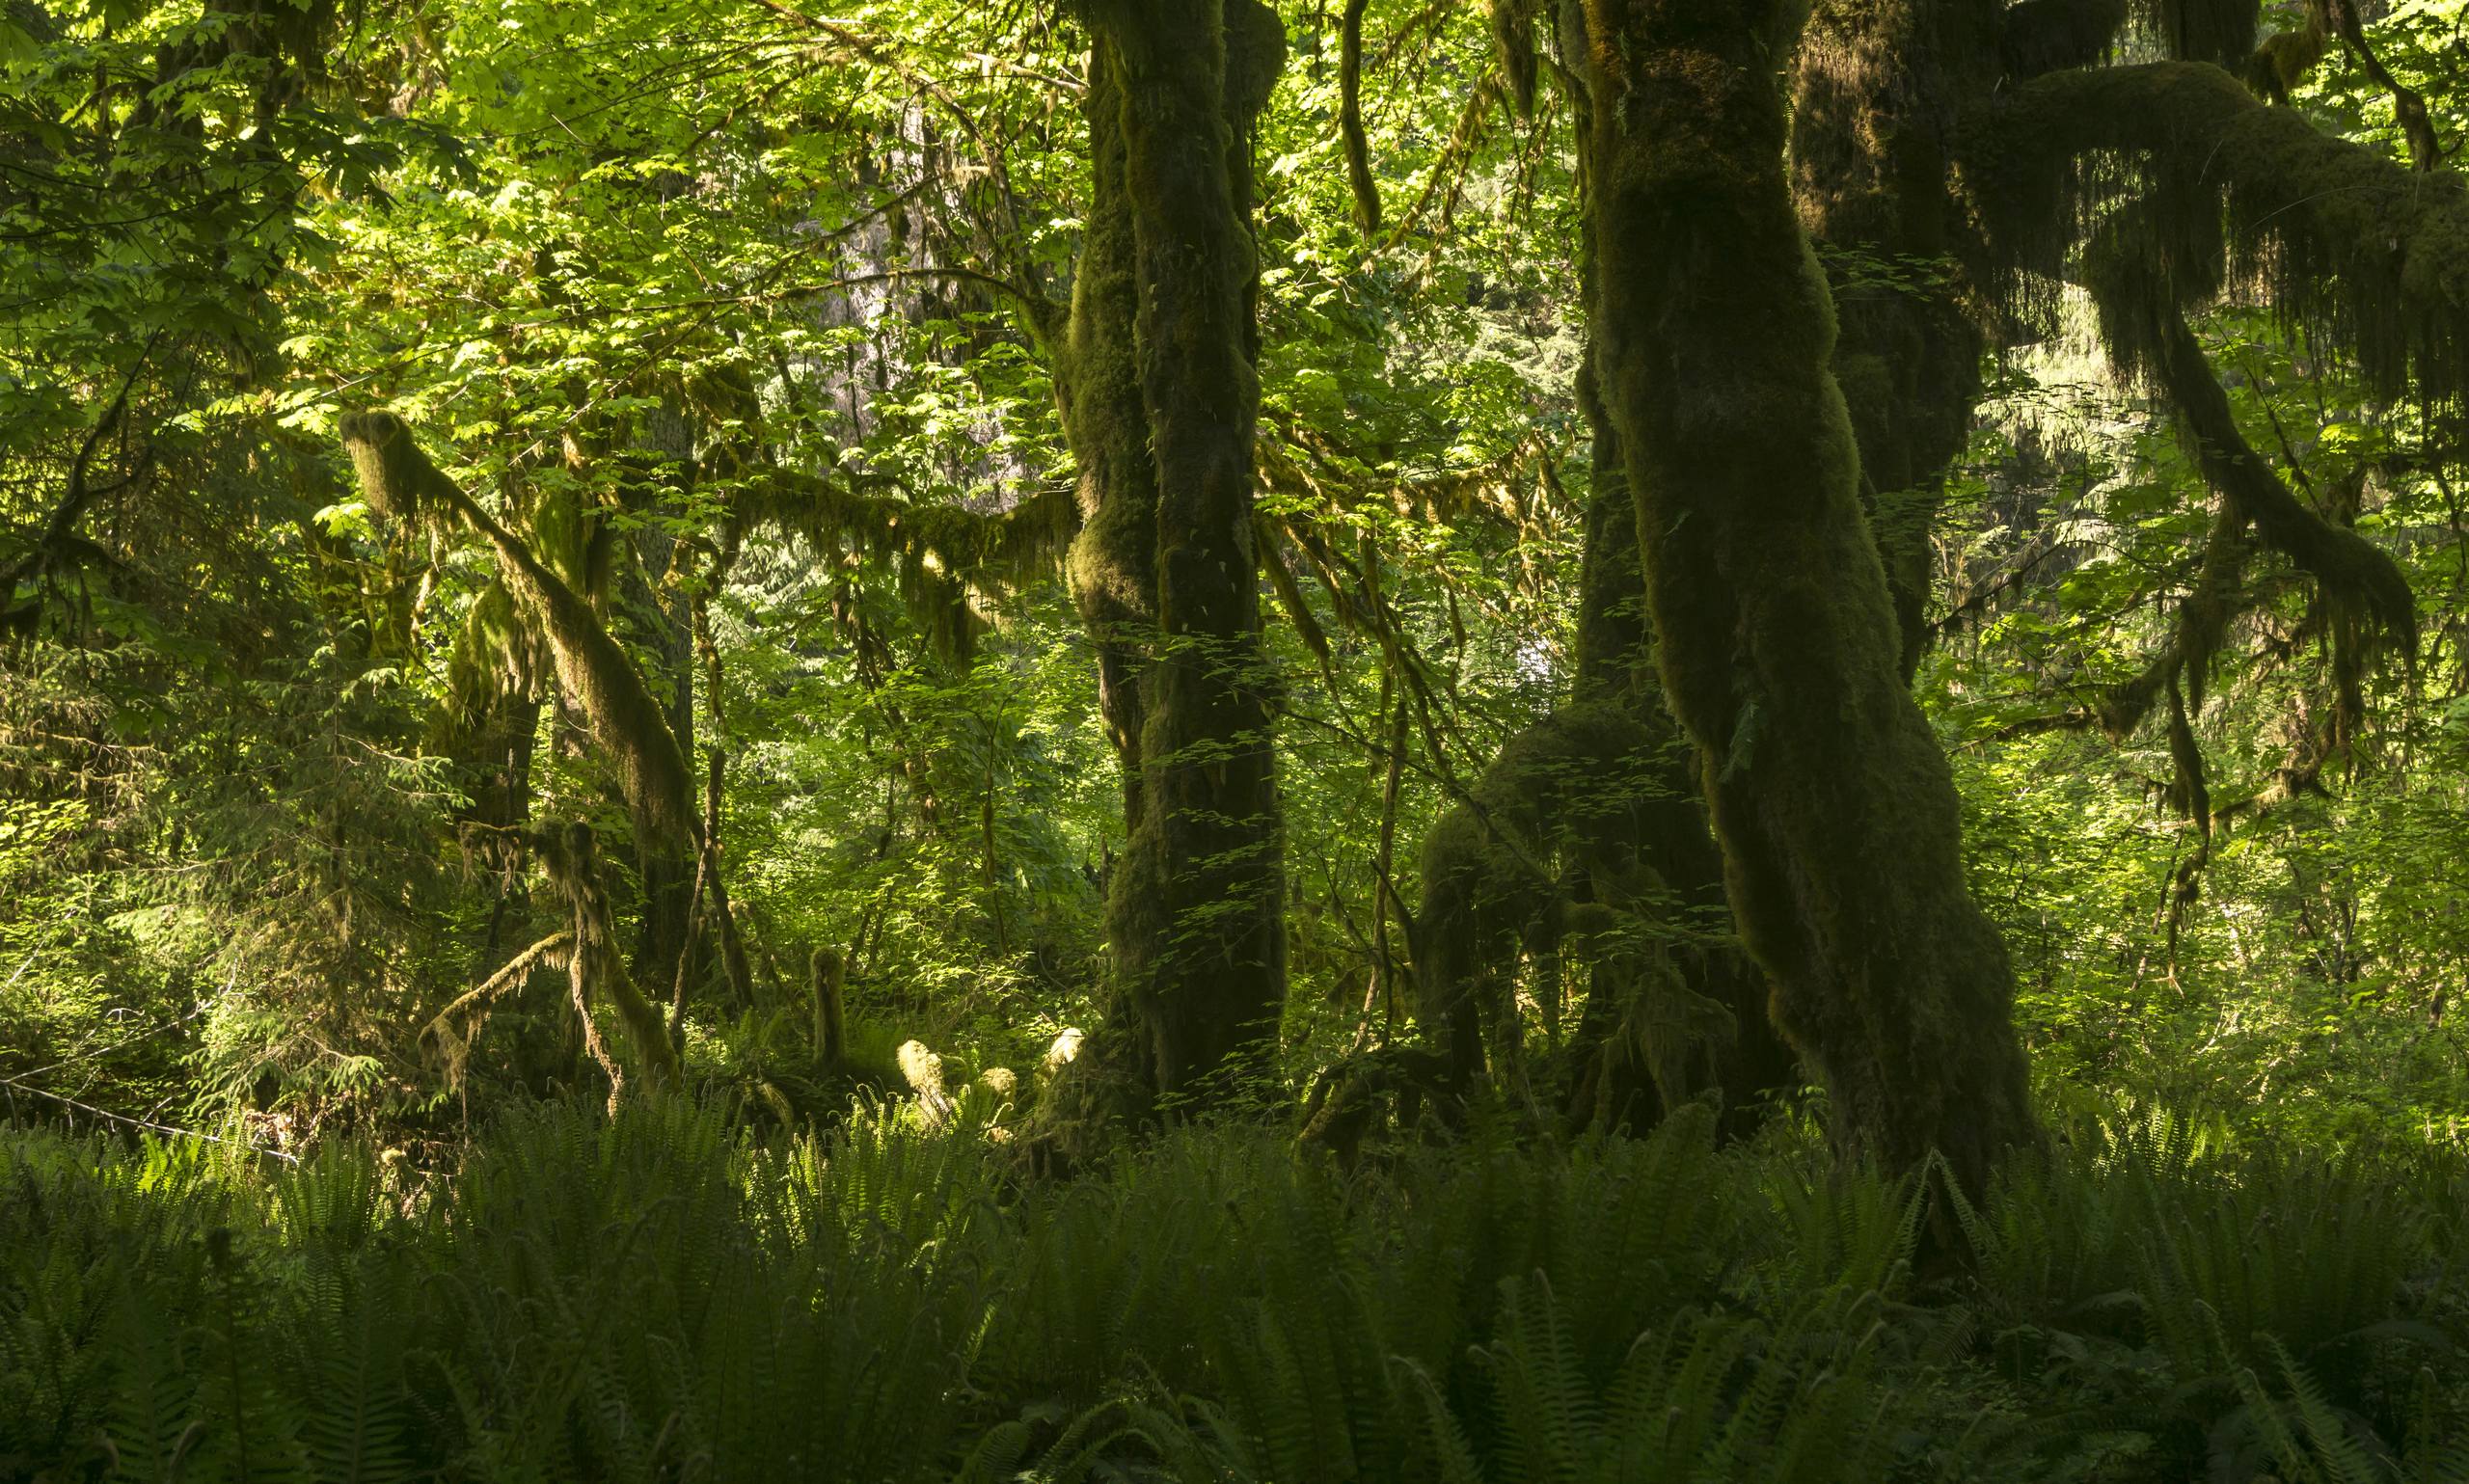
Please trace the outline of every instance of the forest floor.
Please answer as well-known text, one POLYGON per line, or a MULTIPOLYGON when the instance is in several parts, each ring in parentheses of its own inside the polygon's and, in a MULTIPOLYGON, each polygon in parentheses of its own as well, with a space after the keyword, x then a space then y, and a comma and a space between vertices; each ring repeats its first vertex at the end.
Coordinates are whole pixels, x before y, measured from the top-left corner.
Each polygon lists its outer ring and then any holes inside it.
POLYGON ((254 1164, 209 1146, 0 1133, 0 1479, 1620 1480, 2455 1480, 2468 1478, 2469 1168, 2439 1152, 2316 1152, 2210 1133, 2155 1114, 2067 1120, 1979 1206, 1837 1165, 1798 1119, 1728 1149, 1693 1112, 1644 1138, 1533 1144, 1498 1130, 1373 1151, 1347 1173, 1256 1127, 1180 1132, 1068 1180, 1029 1180, 1000 1143, 878 1109, 825 1134, 759 1138, 682 1100, 608 1119, 582 1107, 543 1106, 497 1120, 448 1172, 417 1172, 395 1152, 336 1140, 298 1168, 254 1164))

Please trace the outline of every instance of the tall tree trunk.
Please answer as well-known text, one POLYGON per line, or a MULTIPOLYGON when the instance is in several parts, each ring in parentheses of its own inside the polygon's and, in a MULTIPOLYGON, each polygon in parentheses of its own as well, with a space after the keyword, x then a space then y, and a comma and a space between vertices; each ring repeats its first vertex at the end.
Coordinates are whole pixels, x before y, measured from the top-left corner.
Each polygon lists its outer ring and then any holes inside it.
POLYGON ((1274 14, 1255 0, 1103 0, 1089 7, 1096 39, 1094 104, 1112 94, 1116 120, 1092 120, 1101 175, 1111 169, 1111 132, 1120 130, 1122 197, 1131 228, 1132 282, 1093 284, 1092 313, 1136 304, 1133 362, 1154 486, 1154 656, 1137 689, 1139 796, 1109 914, 1115 973, 1147 1049, 1145 1077, 1159 1099, 1221 1099, 1273 1045, 1285 986, 1282 843, 1252 542, 1253 430, 1258 411, 1249 131, 1283 62, 1283 32, 1274 14))
MULTIPOLYGON (((1066 425, 1079 469, 1079 501, 1084 525, 1072 549, 1068 571, 1072 593, 1096 650, 1100 716, 1121 771, 1126 834, 1136 837, 1146 828, 1146 782, 1141 741, 1147 722, 1142 685, 1155 644, 1157 474, 1151 456, 1136 341, 1139 283, 1119 82, 1114 69, 1093 59, 1086 100, 1092 157, 1092 199, 1077 265, 1059 384, 1066 425)), ((1110 944, 1127 943, 1141 931, 1145 907, 1131 894, 1110 890, 1105 933, 1110 944)), ((1129 1038, 1145 1069, 1145 1048, 1129 1038)), ((1138 1081, 1154 1080, 1144 1068, 1138 1081)))
POLYGON ((1643 561, 1667 696, 1698 750, 1738 928, 1774 983, 1778 1021, 1828 1089, 1837 1145, 1907 1168, 1940 1150, 1964 1185, 1979 1189, 2001 1149, 2034 1137, 2021 1052, 2011 1023, 2012 977, 2002 941, 1967 891, 1951 771, 1902 679, 1900 638, 1885 574, 1861 511, 1855 432, 1831 367, 1835 327, 1825 281, 1797 221, 1784 168, 1785 112, 1771 59, 1792 40, 1782 5, 1733 0, 1587 0, 1598 283, 1595 323, 1603 388, 1638 503, 1643 561))
POLYGON ((1925 650, 1935 524, 1949 465, 1964 449, 1980 391, 1985 335, 1959 297, 1962 217, 1947 184, 1959 98, 1997 74, 1999 13, 1994 0, 1818 0, 1797 49, 1791 124, 1792 186, 1800 216, 1829 270, 1839 332, 1831 366, 1847 405, 1859 454, 1862 494, 1897 619, 1902 671, 1908 681, 1925 650))
MULTIPOLYGON (((1722 858, 1710 834, 1693 754, 1661 697, 1633 500, 1615 430, 1602 402, 1591 345, 1576 390, 1593 438, 1592 472, 1579 594, 1571 700, 1508 741, 1465 800, 1445 814, 1425 839, 1416 945, 1417 990, 1427 1034, 1438 1039, 1447 1075, 1462 1096, 1483 1069, 1485 1011, 1482 1000, 1504 996, 1526 942, 1539 932, 1555 941, 1606 922, 1607 910, 1643 919, 1663 941, 1650 952, 1593 953, 1567 1101, 1572 1118, 1612 1127, 1649 1125, 1668 1104, 1715 1093, 1729 1131, 1746 1132, 1763 1094, 1798 1081, 1791 1052, 1771 1024, 1765 977, 1738 945, 1708 936, 1727 921, 1722 858)), ((1580 188, 1593 179, 1588 96, 1581 77, 1569 91, 1580 121, 1580 188)), ((1581 243, 1582 280, 1591 285, 1598 268, 1591 240, 1581 243)), ((1583 26, 1570 17, 1563 51, 1583 50, 1583 26)))

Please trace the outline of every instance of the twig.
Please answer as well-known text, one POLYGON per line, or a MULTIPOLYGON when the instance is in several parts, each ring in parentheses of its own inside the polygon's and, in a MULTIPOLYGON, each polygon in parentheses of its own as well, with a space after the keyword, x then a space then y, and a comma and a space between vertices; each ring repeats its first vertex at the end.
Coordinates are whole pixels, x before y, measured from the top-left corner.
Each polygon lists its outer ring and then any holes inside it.
POLYGON ((53 1100, 99 1118, 147 1129, 151 1131, 224 1145, 273 1157, 296 1165, 300 1162, 298 1156, 277 1149, 110 1111, 68 1096, 33 1086, 14 1078, 0 1077, 0 1086, 53 1100))

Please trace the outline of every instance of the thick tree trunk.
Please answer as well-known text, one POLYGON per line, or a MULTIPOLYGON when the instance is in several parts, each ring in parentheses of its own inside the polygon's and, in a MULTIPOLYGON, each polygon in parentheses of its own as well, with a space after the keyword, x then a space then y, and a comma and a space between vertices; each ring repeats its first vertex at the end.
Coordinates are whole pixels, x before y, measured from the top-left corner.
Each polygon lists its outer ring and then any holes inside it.
MULTIPOLYGON (((1118 101, 1124 196, 1132 231, 1135 366, 1154 488, 1155 657, 1138 685, 1138 811, 1115 882, 1109 920, 1117 979, 1147 1048, 1145 1078, 1161 1100, 1222 1098, 1273 1045, 1285 986, 1282 845, 1252 544, 1253 430, 1258 409, 1252 310, 1258 273, 1249 229, 1248 129, 1275 78, 1284 40, 1275 16, 1255 0, 1114 0, 1091 7, 1101 84, 1118 101)), ((1087 290, 1120 307, 1124 288, 1108 282, 1087 290)), ((1102 173, 1112 148, 1102 122, 1094 128, 1102 173)))
POLYGON ((1908 1169, 1940 1150, 1965 1185, 1978 1189, 2002 1149, 2034 1138, 2005 948, 1966 889, 1951 773, 1902 678, 1900 639, 1885 574, 1860 509, 1859 463, 1851 421, 1831 368, 1835 328, 1824 278, 1796 220, 1784 167, 1785 112, 1771 58, 1791 40, 1781 6, 1727 0, 1587 0, 1598 283, 1595 323, 1603 388, 1638 501, 1644 565, 1667 695, 1699 752, 1738 928, 1774 983, 1779 1022, 1828 1089, 1838 1146, 1908 1169))
POLYGON ((1796 54, 1791 129, 1792 184, 1801 221, 1827 261, 1839 331, 1831 364, 1858 440, 1864 499, 1897 618, 1902 671, 1909 680, 1926 648, 1934 527, 1948 466, 1964 449, 1979 394, 1984 334, 1958 296, 1961 218, 1948 185, 1959 97, 1996 75, 1999 12, 1993 0, 1818 0, 1796 54))
MULTIPOLYGON (((1093 195, 1077 266, 1060 383, 1065 424, 1079 467, 1079 500, 1084 525, 1072 549, 1068 571, 1072 594, 1097 650, 1099 713, 1121 771, 1126 834, 1136 835, 1145 827, 1142 680, 1155 644, 1157 473, 1151 456, 1137 354, 1138 273, 1126 159, 1120 84, 1112 68, 1092 63, 1086 105, 1091 138, 1093 195)), ((1120 943, 1132 930, 1120 896, 1110 902, 1108 940, 1120 943)))

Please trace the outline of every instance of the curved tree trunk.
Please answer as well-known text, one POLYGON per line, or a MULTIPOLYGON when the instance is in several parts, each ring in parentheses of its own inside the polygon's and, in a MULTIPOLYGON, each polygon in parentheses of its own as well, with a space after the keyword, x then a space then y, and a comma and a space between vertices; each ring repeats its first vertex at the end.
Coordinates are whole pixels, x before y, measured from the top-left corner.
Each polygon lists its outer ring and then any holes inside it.
POLYGON ((1825 282, 1796 219, 1784 167, 1785 112, 1770 59, 1789 36, 1781 6, 1726 0, 1587 0, 1598 283, 1595 322, 1603 388, 1638 501, 1645 571, 1667 694, 1698 750, 1738 928, 1772 980, 1779 1023, 1828 1088, 1837 1144, 1908 1169, 1940 1150, 1963 1184, 1978 1189, 2002 1148, 2034 1138, 2021 1052, 2011 1024, 2012 975, 2000 937, 1967 894, 1950 770, 1902 679, 1900 639, 1887 583, 1860 508, 1859 461, 1850 418, 1831 367, 1835 327, 1825 282))

